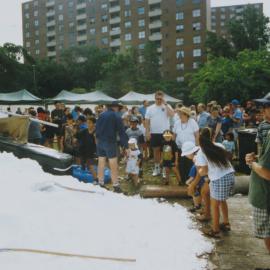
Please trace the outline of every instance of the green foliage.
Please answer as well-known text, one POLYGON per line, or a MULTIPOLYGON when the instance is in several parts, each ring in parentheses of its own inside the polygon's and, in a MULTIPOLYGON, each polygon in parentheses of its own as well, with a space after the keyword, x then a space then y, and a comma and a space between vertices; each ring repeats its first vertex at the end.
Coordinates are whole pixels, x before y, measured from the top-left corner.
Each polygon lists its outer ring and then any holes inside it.
POLYGON ((84 94, 88 92, 85 88, 75 88, 70 91, 73 93, 80 94, 84 94))
POLYGON ((193 89, 192 96, 197 102, 206 102, 210 100, 217 100, 222 104, 234 98, 237 98, 241 100, 245 100, 260 97, 269 92, 270 84, 270 52, 266 51, 253 51, 245 50, 237 55, 236 59, 230 59, 222 57, 214 58, 209 61, 195 74, 191 77, 190 86, 193 89))

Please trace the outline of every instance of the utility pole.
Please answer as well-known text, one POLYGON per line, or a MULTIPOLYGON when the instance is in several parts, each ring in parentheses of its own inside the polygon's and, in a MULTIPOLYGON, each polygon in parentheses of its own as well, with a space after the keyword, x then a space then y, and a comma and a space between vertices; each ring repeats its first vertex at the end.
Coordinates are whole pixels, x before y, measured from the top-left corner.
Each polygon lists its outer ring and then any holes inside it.
POLYGON ((34 65, 32 65, 33 71, 33 83, 35 94, 37 94, 37 90, 36 77, 36 66, 34 65))

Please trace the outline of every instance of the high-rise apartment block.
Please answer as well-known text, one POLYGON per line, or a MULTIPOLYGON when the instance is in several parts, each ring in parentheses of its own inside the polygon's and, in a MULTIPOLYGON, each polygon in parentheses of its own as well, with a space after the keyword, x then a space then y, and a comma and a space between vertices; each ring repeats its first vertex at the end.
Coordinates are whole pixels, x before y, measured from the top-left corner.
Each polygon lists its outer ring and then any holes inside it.
POLYGON ((257 3, 255 4, 241 5, 225 6, 217 7, 213 7, 211 10, 211 31, 217 33, 215 34, 220 35, 224 37, 227 37, 226 24, 232 19, 241 19, 243 15, 243 11, 249 6, 251 6, 258 10, 262 15, 263 13, 263 3, 257 3))
POLYGON ((207 30, 211 27, 211 15, 210 0, 33 0, 22 4, 23 26, 23 36, 24 46, 34 58, 41 58, 48 57, 57 59, 63 50, 73 46, 92 45, 113 51, 123 51, 132 46, 137 48, 143 54, 144 47, 147 41, 152 41, 156 43, 160 58, 161 72, 165 78, 183 81, 185 73, 194 70, 206 59, 204 45, 207 30))

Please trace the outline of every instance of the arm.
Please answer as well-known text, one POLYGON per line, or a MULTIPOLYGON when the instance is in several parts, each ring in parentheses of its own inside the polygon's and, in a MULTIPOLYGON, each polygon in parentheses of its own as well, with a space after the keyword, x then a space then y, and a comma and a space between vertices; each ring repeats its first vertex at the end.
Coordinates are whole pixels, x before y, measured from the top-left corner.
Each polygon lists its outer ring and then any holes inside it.
POLYGON ((147 140, 150 140, 150 119, 145 119, 145 124, 146 132, 146 136, 147 140))
POLYGON ((195 143, 197 147, 199 144, 199 131, 197 131, 194 133, 195 137, 195 143))
POLYGON ((221 122, 219 123, 217 123, 215 133, 213 137, 213 141, 215 141, 217 136, 220 132, 222 124, 221 122))
POLYGON ((172 106, 170 106, 166 103, 165 102, 165 107, 167 112, 167 116, 169 117, 173 117, 175 113, 173 109, 170 107, 172 106))
POLYGON ((208 174, 208 166, 202 166, 198 168, 198 172, 201 177, 203 176, 207 176, 208 174))
POLYGON ((251 170, 252 170, 259 175, 259 176, 268 181, 270 181, 270 170, 266 168, 265 168, 256 162, 251 162, 250 165, 251 170))
POLYGON ((126 133, 125 130, 122 120, 120 117, 116 117, 116 121, 117 129, 120 139, 120 145, 126 149, 128 148, 128 138, 126 133))

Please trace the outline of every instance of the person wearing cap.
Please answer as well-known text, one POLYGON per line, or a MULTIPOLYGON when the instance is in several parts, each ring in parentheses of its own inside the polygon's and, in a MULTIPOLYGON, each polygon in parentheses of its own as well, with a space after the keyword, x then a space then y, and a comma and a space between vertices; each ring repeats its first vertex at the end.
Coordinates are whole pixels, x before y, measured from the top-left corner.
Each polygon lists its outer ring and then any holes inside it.
POLYGON ((130 138, 128 142, 129 147, 128 148, 127 152, 127 156, 126 173, 128 174, 128 178, 132 179, 135 186, 137 186, 139 183, 139 176, 140 164, 142 160, 142 155, 139 149, 137 144, 137 140, 134 138, 130 138))
POLYGON ((182 148, 183 144, 188 141, 192 142, 196 145, 198 145, 199 131, 199 127, 196 121, 190 117, 191 113, 190 109, 186 107, 183 107, 179 109, 178 108, 177 112, 179 116, 179 119, 174 125, 173 131, 175 135, 175 140, 179 150, 179 163, 178 165, 182 183, 184 183, 188 177, 188 174, 192 165, 192 161, 185 157, 186 156, 181 156, 182 148))
MULTIPOLYGON (((196 218, 201 221, 206 221, 210 220, 211 216, 210 211, 210 198, 209 187, 208 183, 209 181, 207 177, 205 176, 200 176, 198 172, 197 168, 194 163, 190 170, 189 175, 189 179, 185 182, 188 186, 188 195, 192 197, 194 206, 190 209, 188 210, 191 212, 195 212, 201 208, 201 203, 203 202, 204 203, 204 207, 202 215, 197 216, 196 218)), ((193 143, 194 142, 184 142, 183 147, 182 156, 186 156, 186 157, 194 162, 196 159, 196 155, 198 152, 200 148, 193 143)))
MULTIPOLYGON (((246 155, 246 164, 250 166, 251 171, 249 193, 249 201, 252 206, 253 224, 254 229, 254 233, 256 237, 264 240, 266 247, 270 255, 270 130, 262 138, 263 142, 261 150, 258 159, 255 153, 250 153, 246 155)), ((270 120, 270 99, 265 98, 265 99, 256 100, 259 104, 263 106, 264 115, 266 119, 270 120)))
POLYGON ((162 146, 162 162, 163 172, 163 177, 165 180, 165 185, 168 185, 170 181, 170 174, 172 168, 174 172, 179 183, 181 179, 179 175, 178 168, 178 151, 177 146, 174 140, 173 139, 173 135, 172 131, 168 130, 165 130, 163 134, 163 138, 164 138, 162 146))
POLYGON ((161 172, 160 168, 161 156, 161 149, 163 138, 162 133, 170 128, 170 118, 174 116, 174 110, 168 105, 164 99, 164 93, 161 91, 157 91, 155 94, 155 104, 148 107, 145 115, 146 135, 147 141, 150 141, 150 144, 153 149, 154 161, 154 169, 152 175, 155 176, 159 175, 161 172))
POLYGON ((104 187, 104 170, 107 158, 108 158, 111 171, 111 176, 113 187, 115 192, 121 192, 121 190, 118 178, 118 173, 117 142, 117 138, 119 135, 120 144, 124 149, 128 149, 128 139, 124 127, 122 120, 118 113, 122 106, 122 104, 117 101, 115 101, 107 105, 107 110, 101 113, 96 123, 97 154, 98 156, 98 180, 100 185, 104 187))
POLYGON ((220 236, 220 230, 225 231, 230 231, 230 224, 229 220, 227 200, 231 194, 235 182, 234 169, 230 162, 228 153, 224 148, 222 144, 218 143, 214 143, 212 139, 212 130, 209 128, 205 128, 200 131, 199 142, 200 148, 196 156, 195 164, 198 168, 198 173, 202 176, 208 176, 210 183, 210 191, 211 205, 212 227, 203 229, 204 234, 210 237, 219 238, 220 236), (220 223, 220 208, 222 213, 223 221, 224 222, 220 223))
POLYGON ((221 143, 222 141, 222 135, 221 131, 222 123, 222 119, 220 115, 219 114, 219 109, 217 105, 213 105, 211 109, 211 113, 207 120, 207 127, 211 128, 212 129, 213 137, 213 142, 216 142, 221 143))
POLYGON ((233 123, 233 131, 235 139, 236 141, 238 137, 238 130, 241 126, 243 121, 243 114, 239 107, 240 107, 240 103, 237 99, 233 99, 231 102, 232 112, 232 116, 231 116, 233 123))

